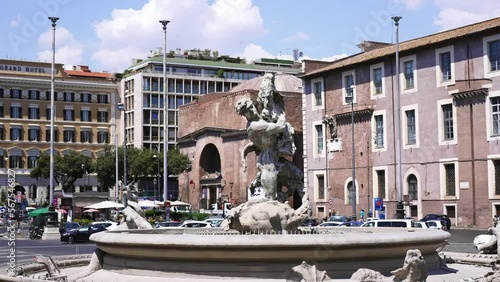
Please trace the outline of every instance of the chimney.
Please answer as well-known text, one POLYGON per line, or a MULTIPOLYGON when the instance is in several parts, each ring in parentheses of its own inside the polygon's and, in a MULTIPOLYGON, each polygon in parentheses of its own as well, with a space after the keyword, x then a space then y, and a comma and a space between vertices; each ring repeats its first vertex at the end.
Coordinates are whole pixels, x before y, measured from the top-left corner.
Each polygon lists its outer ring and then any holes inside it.
POLYGON ((391 45, 393 44, 391 43, 380 42, 372 41, 362 41, 361 43, 356 46, 361 49, 362 52, 366 52, 381 48, 391 45))

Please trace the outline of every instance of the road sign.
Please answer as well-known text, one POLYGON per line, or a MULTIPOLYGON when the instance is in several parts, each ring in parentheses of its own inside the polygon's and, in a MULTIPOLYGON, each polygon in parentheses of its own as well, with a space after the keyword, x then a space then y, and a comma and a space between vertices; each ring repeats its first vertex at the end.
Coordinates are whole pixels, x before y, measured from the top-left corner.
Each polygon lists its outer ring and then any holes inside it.
POLYGON ((383 210, 384 203, 383 202, 383 198, 374 198, 374 210, 381 211, 383 210))

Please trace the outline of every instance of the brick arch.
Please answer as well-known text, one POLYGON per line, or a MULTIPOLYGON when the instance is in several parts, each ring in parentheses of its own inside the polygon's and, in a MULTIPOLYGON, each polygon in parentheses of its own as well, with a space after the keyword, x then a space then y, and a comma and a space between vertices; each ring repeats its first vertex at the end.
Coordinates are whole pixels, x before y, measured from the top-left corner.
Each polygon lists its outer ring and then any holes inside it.
POLYGON ((222 172, 221 171, 221 159, 218 148, 212 143, 208 143, 210 144, 205 145, 200 156, 199 167, 199 171, 200 175, 204 175, 208 173, 222 172))

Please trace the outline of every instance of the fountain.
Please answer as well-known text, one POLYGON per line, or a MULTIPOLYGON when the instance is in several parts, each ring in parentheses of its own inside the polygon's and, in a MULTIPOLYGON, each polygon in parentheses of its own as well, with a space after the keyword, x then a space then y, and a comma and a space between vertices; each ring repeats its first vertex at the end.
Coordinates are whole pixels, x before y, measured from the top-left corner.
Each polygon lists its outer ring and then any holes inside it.
POLYGON ((331 278, 348 278, 360 268, 368 268, 386 275, 400 266, 409 249, 419 249, 429 270, 440 268, 440 260, 436 250, 443 247, 450 236, 448 232, 437 230, 390 228, 357 228, 301 229, 301 222, 310 215, 308 192, 303 190, 302 173, 291 161, 295 148, 293 141, 293 127, 287 122, 283 108, 283 99, 274 87, 274 74, 266 74, 263 79, 257 101, 244 98, 235 105, 237 113, 246 117, 248 121, 247 131, 250 142, 243 150, 243 159, 251 152, 258 154, 257 174, 250 186, 252 193, 262 195, 232 209, 220 229, 151 229, 141 224, 130 224, 141 219, 137 217, 140 211, 127 210, 127 226, 136 226, 143 229, 118 230, 93 234, 91 238, 98 248, 86 269, 71 278, 77 280, 86 277, 85 281, 105 281, 112 277, 121 281, 138 279, 142 277, 167 277, 173 281, 189 278, 193 280, 210 278, 233 279, 299 279, 296 266, 303 265, 304 261, 318 269, 326 271, 331 278), (290 207, 287 200, 296 189, 302 197, 302 205, 296 210, 290 207))

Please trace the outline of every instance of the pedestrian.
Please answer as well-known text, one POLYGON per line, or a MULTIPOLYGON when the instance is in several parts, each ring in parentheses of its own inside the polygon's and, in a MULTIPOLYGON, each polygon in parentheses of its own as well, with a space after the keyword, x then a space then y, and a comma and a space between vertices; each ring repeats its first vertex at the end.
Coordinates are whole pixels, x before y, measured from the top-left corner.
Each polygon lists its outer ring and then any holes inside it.
POLYGON ((364 221, 365 213, 364 209, 361 209, 360 214, 360 221, 363 222, 364 221))

